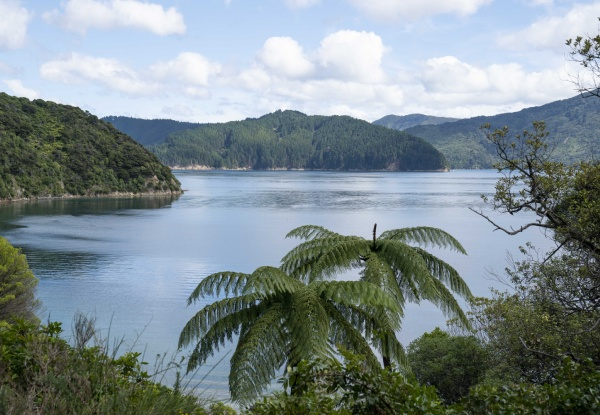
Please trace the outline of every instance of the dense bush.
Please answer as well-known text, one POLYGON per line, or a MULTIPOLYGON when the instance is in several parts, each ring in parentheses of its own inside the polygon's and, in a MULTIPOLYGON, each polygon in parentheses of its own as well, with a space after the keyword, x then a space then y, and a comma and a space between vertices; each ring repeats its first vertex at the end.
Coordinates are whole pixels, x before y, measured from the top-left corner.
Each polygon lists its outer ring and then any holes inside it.
POLYGON ((36 321, 35 311, 37 306, 37 301, 34 296, 36 286, 38 281, 29 267, 25 257, 18 249, 13 247, 5 238, 0 237, 0 323, 10 321, 17 319, 23 319, 31 321, 36 321))
POLYGON ((146 363, 142 361, 139 353, 130 351, 119 355, 116 350, 109 354, 102 342, 87 348, 80 344, 75 348, 59 337, 61 330, 60 323, 50 323, 46 327, 22 321, 0 327, 0 413, 5 414, 83 415, 90 414, 222 415, 236 413, 222 404, 211 405, 207 402, 202 402, 190 392, 186 392, 180 385, 170 388, 157 382, 158 377, 145 371, 146 363))
POLYGON ((411 343, 408 348, 408 359, 413 372, 420 383, 435 387, 440 397, 446 402, 455 402, 468 394, 471 387, 481 381, 487 369, 487 362, 488 354, 479 340, 473 336, 453 336, 437 328, 430 333, 426 333, 411 343))

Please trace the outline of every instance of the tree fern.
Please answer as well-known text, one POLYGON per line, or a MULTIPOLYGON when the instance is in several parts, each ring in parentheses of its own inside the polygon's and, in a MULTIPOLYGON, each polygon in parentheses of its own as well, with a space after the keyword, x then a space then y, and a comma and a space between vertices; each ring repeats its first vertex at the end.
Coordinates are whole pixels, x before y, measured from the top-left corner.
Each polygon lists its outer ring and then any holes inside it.
POLYGON ((400 320, 388 317, 401 315, 402 310, 398 305, 397 299, 378 286, 364 281, 325 281, 320 279, 307 283, 289 276, 279 268, 269 267, 260 267, 251 274, 231 272, 221 272, 210 275, 200 282, 188 299, 188 304, 192 304, 204 297, 222 294, 227 296, 204 307, 193 316, 184 327, 179 338, 179 347, 193 346, 188 363, 188 372, 203 363, 216 351, 237 338, 237 344, 230 363, 229 387, 233 399, 239 402, 246 402, 263 392, 284 366, 294 366, 304 359, 333 359, 335 347, 342 346, 353 352, 365 355, 367 366, 377 365, 377 359, 364 336, 372 337, 377 332, 387 332, 393 335, 387 340, 397 349, 402 347, 393 334, 399 327, 400 320))
MULTIPOLYGON (((447 317, 456 318, 466 326, 469 324, 454 295, 470 300, 472 295, 467 285, 455 269, 445 262, 426 251, 426 247, 446 248, 463 254, 467 252, 454 237, 442 230, 430 227, 417 227, 387 230, 377 237, 375 224, 371 238, 367 239, 355 236, 344 236, 319 226, 307 225, 295 229, 288 233, 287 237, 300 239, 304 241, 288 253, 282 260, 281 268, 291 276, 299 280, 309 282, 332 278, 342 272, 354 269, 360 270, 361 280, 375 285, 394 298, 401 314, 407 301, 417 303, 423 300, 429 300, 439 308, 447 317)), ((390 327, 379 327, 380 333, 371 339, 371 344, 382 352, 384 359, 393 358, 392 353, 402 357, 403 351, 399 353, 388 330, 394 330, 394 325, 390 323, 390 327)), ((358 327, 374 331, 366 320, 353 322, 358 327)))

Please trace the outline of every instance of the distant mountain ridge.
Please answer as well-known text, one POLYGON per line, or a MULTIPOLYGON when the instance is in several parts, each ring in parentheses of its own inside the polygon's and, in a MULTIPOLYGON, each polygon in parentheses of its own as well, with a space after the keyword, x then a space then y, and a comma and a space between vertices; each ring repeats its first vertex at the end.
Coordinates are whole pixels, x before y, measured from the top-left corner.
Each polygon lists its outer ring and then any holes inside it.
POLYGON ((114 127, 130 136, 145 147, 158 144, 164 142, 169 134, 188 129, 195 128, 203 124, 197 123, 185 122, 166 119, 154 119, 148 120, 122 116, 108 116, 101 119, 111 123, 114 127))
MULTIPOLYGON (((569 164, 581 160, 600 159, 600 99, 593 97, 584 98, 576 96, 571 98, 554 102, 536 107, 527 108, 517 112, 501 114, 493 116, 481 116, 435 125, 420 125, 407 128, 405 132, 424 138, 445 155, 451 168, 460 169, 491 168, 497 160, 495 148, 488 143, 480 126, 488 122, 493 129, 509 126, 512 135, 526 130, 533 130, 532 121, 544 121, 549 132, 548 143, 555 148, 553 155, 554 159, 569 164)), ((381 119, 374 122, 379 123, 381 119)))
POLYGON ((437 125, 449 122, 453 122, 459 120, 458 118, 442 117, 432 116, 416 113, 402 116, 394 115, 387 115, 380 119, 373 122, 373 124, 382 126, 398 130, 403 131, 409 128, 421 125, 437 125))
POLYGON ((37 99, 32 101, 0 93, 0 200, 13 200, 58 197, 139 194, 181 194, 180 184, 168 167, 162 165, 156 157, 138 143, 106 122, 101 121, 93 115, 78 108, 37 99))
POLYGON ((173 167, 197 167, 238 169, 305 169, 328 170, 383 170, 394 171, 443 170, 447 168, 444 156, 424 140, 404 132, 397 131, 346 116, 307 116, 299 111, 275 111, 262 117, 224 123, 202 124, 192 129, 172 132, 163 143, 147 147, 164 163, 173 167))

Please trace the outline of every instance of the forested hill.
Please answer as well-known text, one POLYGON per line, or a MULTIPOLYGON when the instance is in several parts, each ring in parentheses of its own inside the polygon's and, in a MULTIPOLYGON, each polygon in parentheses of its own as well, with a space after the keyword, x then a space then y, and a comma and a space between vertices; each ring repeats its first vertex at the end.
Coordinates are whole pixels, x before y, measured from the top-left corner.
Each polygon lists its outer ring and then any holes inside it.
POLYGON ((273 113, 254 119, 215 124, 204 124, 194 129, 172 133, 163 144, 149 147, 162 162, 170 166, 185 167, 202 166, 214 168, 282 169, 367 170, 415 171, 420 170, 443 170, 447 167, 444 156, 424 140, 409 134, 389 129, 346 116, 308 116, 299 112, 287 110, 273 113))
POLYGON ((459 120, 458 118, 440 117, 432 116, 421 114, 411 114, 402 116, 394 115, 387 115, 380 119, 372 122, 374 124, 402 131, 415 126, 424 125, 437 125, 448 122, 451 122, 459 120))
POLYGON ((108 116, 101 119, 110 123, 119 130, 128 135, 144 146, 156 145, 164 142, 169 134, 187 129, 196 128, 202 124, 197 123, 183 122, 166 119, 154 119, 150 120, 134 118, 122 116, 108 116))
POLYGON ((525 129, 533 131, 532 121, 544 121, 550 134, 548 138, 550 144, 556 147, 553 154, 554 160, 569 163, 580 160, 600 159, 600 99, 594 97, 584 98, 577 96, 572 98, 522 110, 518 112, 501 114, 494 116, 482 116, 436 125, 421 125, 406 129, 406 132, 426 139, 445 155, 451 168, 491 168, 497 159, 494 148, 490 146, 480 128, 481 124, 490 123, 493 129, 508 126, 512 133, 521 133, 525 129))
POLYGON ((138 143, 109 124, 78 108, 41 100, 31 101, 25 98, 18 98, 0 92, 0 200, 9 200, 50 197, 87 196, 128 193, 181 193, 180 185, 168 167, 161 164, 157 158, 138 143))

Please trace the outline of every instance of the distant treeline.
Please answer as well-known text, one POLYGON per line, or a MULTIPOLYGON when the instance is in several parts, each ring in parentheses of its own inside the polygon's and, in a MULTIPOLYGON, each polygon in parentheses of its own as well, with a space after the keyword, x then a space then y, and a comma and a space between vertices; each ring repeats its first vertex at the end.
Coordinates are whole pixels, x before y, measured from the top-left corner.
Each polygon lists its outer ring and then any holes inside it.
MULTIPOLYGON (((165 164, 180 167, 203 166, 212 168, 283 169, 365 170, 415 171, 420 170, 442 170, 446 168, 445 157, 426 141, 412 135, 378 126, 346 116, 310 116, 294 111, 278 111, 256 119, 215 124, 203 124, 191 129, 171 133, 164 143, 147 147, 165 164)), ((130 135, 133 130, 124 130, 130 135)))
POLYGON ((527 108, 517 112, 500 114, 493 116, 482 116, 434 125, 421 124, 406 128, 407 124, 404 116, 387 116, 373 123, 403 130, 413 135, 424 138, 444 154, 451 168, 491 168, 498 160, 495 147, 488 142, 483 131, 479 130, 482 124, 489 123, 494 130, 506 126, 513 132, 521 132, 526 129, 532 130, 532 121, 544 121, 549 134, 548 142, 553 149, 553 160, 569 164, 584 160, 600 159, 600 103, 598 99, 576 96, 569 99, 557 101, 542 106, 527 108))
POLYGON ((71 196, 86 196, 116 193, 162 193, 181 192, 180 185, 168 167, 162 165, 156 157, 142 146, 109 124, 78 108, 41 100, 31 101, 25 98, 18 98, 0 92, 0 199, 14 199, 71 196))

